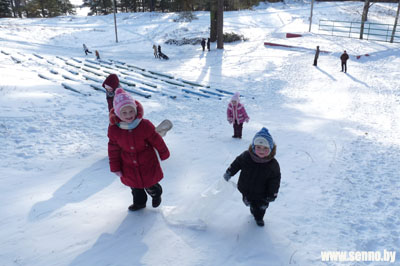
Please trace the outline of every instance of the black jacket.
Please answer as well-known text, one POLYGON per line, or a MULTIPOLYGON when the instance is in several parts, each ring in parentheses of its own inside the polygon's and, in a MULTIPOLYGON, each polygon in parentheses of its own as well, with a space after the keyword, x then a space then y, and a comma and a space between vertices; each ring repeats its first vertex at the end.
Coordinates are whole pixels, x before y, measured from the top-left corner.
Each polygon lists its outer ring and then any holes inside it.
POLYGON ((349 58, 348 54, 347 53, 343 53, 340 58, 342 62, 346 62, 349 58))
POLYGON ((264 199, 267 197, 273 197, 279 191, 281 175, 279 164, 276 159, 272 155, 269 161, 264 163, 257 163, 250 156, 251 148, 249 149, 241 154, 235 159, 227 170, 232 176, 241 170, 238 182, 238 188, 240 192, 250 200, 255 200, 264 199))

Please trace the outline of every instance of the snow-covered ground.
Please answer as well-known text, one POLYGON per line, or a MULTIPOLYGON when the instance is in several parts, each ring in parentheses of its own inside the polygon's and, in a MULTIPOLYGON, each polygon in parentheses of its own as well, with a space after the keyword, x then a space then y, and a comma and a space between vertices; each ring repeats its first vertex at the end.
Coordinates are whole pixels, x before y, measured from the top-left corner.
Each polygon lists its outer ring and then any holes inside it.
MULTIPOLYGON (((48 19, 0 19, 0 201, 0 265, 53 266, 124 265, 363 265, 387 265, 389 262, 321 262, 321 251, 400 251, 400 137, 400 45, 318 35, 318 19, 334 19, 359 21, 363 3, 347 2, 315 3, 312 32, 308 32, 310 5, 301 1, 263 5, 251 10, 224 13, 224 31, 243 34, 249 41, 226 44, 223 50, 217 50, 214 43, 210 52, 202 52, 200 45, 173 46, 164 44, 165 40, 208 36, 209 16, 207 12, 196 13, 198 19, 188 23, 173 22, 177 14, 147 13, 117 14, 119 43, 115 43, 113 15, 96 17, 70 16, 48 19), (75 60, 94 59, 94 55, 84 56, 82 43, 99 52, 104 60, 114 60, 208 86, 207 90, 240 91, 251 121, 244 125, 243 140, 232 139, 233 128, 226 122, 226 109, 230 96, 208 98, 179 92, 181 87, 141 75, 139 69, 110 69, 103 64, 98 71, 105 75, 107 70, 127 78, 137 78, 157 86, 158 92, 147 98, 134 95, 143 105, 146 117, 156 124, 168 117, 175 127, 164 137, 172 156, 161 164, 165 175, 161 183, 164 189, 162 205, 157 209, 150 208, 134 213, 126 211, 132 200, 130 191, 109 170, 107 154, 107 134, 108 118, 105 94, 90 87, 83 75, 97 76, 83 69, 92 68, 75 60), (256 132, 264 126, 269 129, 277 144, 277 159, 281 165, 282 179, 279 197, 267 210, 264 228, 257 227, 234 184, 223 180, 222 175, 234 158, 247 148, 256 132), (163 61, 153 58, 152 43, 159 44, 171 60, 163 61), (345 49, 350 55, 347 74, 341 73, 339 57, 345 49), (312 66, 316 44, 329 53, 321 53, 317 67, 312 66), (300 48, 266 47, 264 42, 289 44, 300 48), (285 39, 286 32, 304 34, 301 38, 285 39), (65 90, 61 83, 68 84, 82 93, 65 90), (78 81, 65 80, 62 75, 72 77, 78 81), (172 99, 162 93, 178 96, 172 99)), ((369 21, 393 24, 397 5, 380 3, 371 6, 369 21)))

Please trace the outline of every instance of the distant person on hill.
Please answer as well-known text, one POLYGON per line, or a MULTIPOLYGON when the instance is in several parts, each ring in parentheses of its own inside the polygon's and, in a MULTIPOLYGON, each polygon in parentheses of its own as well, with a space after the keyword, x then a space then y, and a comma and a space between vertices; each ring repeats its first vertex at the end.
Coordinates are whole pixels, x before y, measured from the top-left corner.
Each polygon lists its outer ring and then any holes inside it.
POLYGON ((347 70, 347 60, 349 59, 349 55, 347 53, 345 49, 343 53, 340 57, 341 61, 341 71, 342 73, 344 71, 346 74, 347 70))
POLYGON ((161 58, 161 54, 162 54, 161 50, 161 46, 159 44, 158 47, 158 52, 159 58, 161 58))
POLYGON ((100 56, 98 50, 95 50, 95 55, 97 60, 100 60, 100 56))
POLYGON ((237 92, 232 96, 231 100, 228 105, 227 110, 227 119, 230 124, 233 124, 234 134, 232 137, 241 139, 242 135, 243 123, 249 121, 249 118, 246 111, 244 106, 240 101, 240 96, 239 92, 237 92))
POLYGON ((153 48, 154 56, 155 58, 159 58, 157 48, 155 44, 153 44, 153 48))
POLYGON ((316 49, 314 60, 314 61, 313 65, 316 66, 317 66, 317 61, 319 57, 320 51, 319 46, 317 46, 316 49))
POLYGON ((168 56, 161 52, 161 47, 162 46, 158 45, 158 55, 160 59, 164 59, 167 60, 170 58, 168 56))
POLYGON ((83 49, 85 53, 86 56, 88 53, 93 53, 90 51, 89 50, 85 44, 83 44, 83 49))
POLYGON ((264 127, 255 135, 251 144, 248 149, 242 153, 234 160, 226 171, 223 177, 227 181, 239 171, 241 170, 237 185, 238 190, 241 192, 243 201, 246 206, 250 206, 250 212, 253 215, 258 226, 264 226, 264 221, 263 219, 270 202, 274 201, 277 197, 280 185, 281 176, 279 162, 275 159, 276 151, 276 146, 268 130, 264 127))
POLYGON ((208 38, 207 41, 207 48, 209 52, 210 50, 210 41, 211 43, 210 38, 208 38))
POLYGON ((202 38, 201 44, 203 52, 204 50, 205 52, 205 47, 206 43, 205 38, 202 38))
POLYGON ((113 103, 113 108, 110 112, 110 123, 108 129, 108 153, 110 169, 114 174, 118 176, 123 184, 131 188, 133 199, 133 203, 127 208, 131 211, 136 211, 145 208, 148 196, 147 194, 152 197, 152 207, 156 209, 161 203, 162 188, 159 183, 163 177, 163 172, 161 168, 159 160, 166 160, 170 155, 168 148, 153 124, 148 120, 143 118, 143 106, 120 87, 115 92, 113 103))
POLYGON ((108 110, 110 111, 113 107, 113 102, 115 94, 116 89, 120 87, 119 79, 117 75, 115 74, 110 74, 104 81, 102 85, 103 89, 104 87, 106 91, 106 97, 108 105, 108 110))

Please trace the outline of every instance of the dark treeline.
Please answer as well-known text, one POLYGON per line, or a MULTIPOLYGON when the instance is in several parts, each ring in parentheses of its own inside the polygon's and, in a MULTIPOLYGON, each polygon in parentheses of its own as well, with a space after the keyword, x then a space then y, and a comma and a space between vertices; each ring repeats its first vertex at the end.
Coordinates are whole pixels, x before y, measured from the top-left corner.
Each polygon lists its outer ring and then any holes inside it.
MULTIPOLYGON (((75 7, 71 4, 69 0, 0 0, 0 17, 16 17, 20 18, 29 17, 53 17, 63 15, 75 14, 75 7)), ((194 11, 210 11, 211 3, 218 0, 115 0, 116 8, 117 12, 171 12, 194 11)), ((90 7, 90 11, 89 15, 105 15, 113 12, 114 4, 114 0, 83 0, 83 6, 90 7)), ((248 9, 261 2, 267 2, 264 0, 224 0, 224 11, 232 11, 244 9, 248 9)), ((373 2, 398 2, 398 0, 374 0, 373 2)), ((267 0, 269 2, 278 2, 281 0, 267 0)), ((337 1, 335 0, 315 0, 318 1, 337 1)))
MULTIPOLYGON (((0 0, 0 17, 16 17, 20 18, 29 17, 53 17, 62 15, 75 14, 75 7, 71 4, 69 0, 0 0)), ((194 11, 210 11, 211 2, 216 0, 116 0, 116 6, 117 12, 171 12, 194 11)), ((90 7, 90 11, 89 15, 104 15, 112 13, 114 8, 114 0, 83 0, 83 6, 90 7)), ((234 10, 247 9, 261 2, 265 2, 265 0, 224 0, 224 10, 230 11, 234 10)), ((271 2, 280 0, 268 0, 271 2)))
MULTIPOLYGON (((211 2, 217 0, 117 0, 116 3, 117 12, 171 12, 194 11, 209 11, 211 7, 211 2)), ((114 3, 113 0, 84 0, 84 6, 89 6, 91 11, 89 15, 105 15, 113 12, 113 7, 114 3)), ((244 9, 247 9, 261 2, 265 2, 265 0, 224 0, 224 10, 229 11, 244 9)), ((277 2, 280 0, 269 0, 269 3, 273 1, 277 2)))
POLYGON ((69 0, 0 0, 0 17, 16 17, 20 18, 29 17, 54 17, 62 15, 75 14, 75 10, 73 5, 71 4, 69 0))

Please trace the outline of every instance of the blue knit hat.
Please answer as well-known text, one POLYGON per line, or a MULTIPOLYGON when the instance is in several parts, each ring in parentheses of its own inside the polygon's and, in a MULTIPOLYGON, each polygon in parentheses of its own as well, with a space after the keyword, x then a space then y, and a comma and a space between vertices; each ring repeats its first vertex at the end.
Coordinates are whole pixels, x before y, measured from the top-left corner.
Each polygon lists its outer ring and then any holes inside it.
POLYGON ((255 148, 255 145, 258 145, 268 147, 271 152, 274 146, 274 142, 272 137, 269 132, 267 128, 263 127, 260 131, 256 133, 253 139, 252 144, 252 148, 254 152, 255 148))

